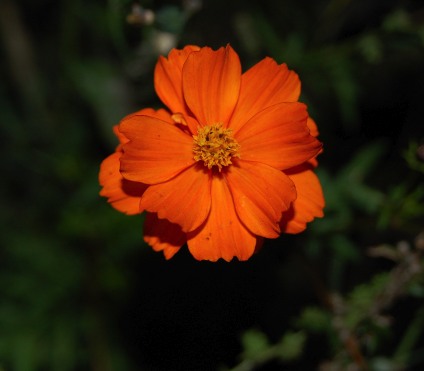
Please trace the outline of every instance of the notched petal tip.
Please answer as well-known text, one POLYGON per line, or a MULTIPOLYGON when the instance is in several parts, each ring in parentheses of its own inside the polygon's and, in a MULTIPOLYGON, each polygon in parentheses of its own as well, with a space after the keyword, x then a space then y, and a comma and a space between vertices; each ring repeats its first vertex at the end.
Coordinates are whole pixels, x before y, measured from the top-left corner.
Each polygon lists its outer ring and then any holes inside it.
POLYGON ((239 97, 241 74, 241 66, 238 56, 230 46, 225 47, 227 48, 222 47, 216 51, 208 47, 201 48, 198 52, 189 55, 184 65, 182 77, 184 98, 189 108, 201 125, 207 125, 217 123, 221 123, 227 125, 239 97))
POLYGON ((147 213, 144 225, 144 240, 156 251, 162 251, 167 260, 171 259, 180 249, 187 239, 186 234, 182 231, 180 226, 170 222, 165 219, 159 219, 156 213, 147 213))
POLYGON ((187 107, 183 96, 182 83, 182 70, 188 56, 193 52, 200 50, 200 48, 192 44, 181 49, 172 49, 168 55, 168 58, 160 56, 154 70, 154 82, 156 93, 163 103, 173 112, 181 112, 187 115, 187 107))
POLYGON ((227 184, 222 174, 213 178, 212 182, 211 193, 212 203, 209 214, 204 223, 195 230, 187 234, 189 250, 196 260, 203 260, 216 261, 221 258, 227 261, 231 261, 234 257, 241 261, 246 260, 254 253, 257 237, 250 232, 243 224, 240 220, 235 210, 231 194, 227 184))

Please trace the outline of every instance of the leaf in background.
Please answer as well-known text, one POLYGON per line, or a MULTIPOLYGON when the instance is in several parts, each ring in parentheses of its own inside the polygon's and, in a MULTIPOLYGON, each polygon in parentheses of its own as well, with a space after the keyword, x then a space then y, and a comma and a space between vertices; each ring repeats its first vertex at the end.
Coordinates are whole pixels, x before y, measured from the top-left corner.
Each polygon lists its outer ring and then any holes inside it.
POLYGON ((358 111, 358 88, 357 81, 354 76, 352 71, 353 67, 347 55, 340 53, 333 53, 330 58, 327 59, 326 64, 326 68, 328 75, 329 81, 332 85, 335 91, 335 96, 338 101, 341 116, 347 132, 352 132, 356 127, 359 121, 358 111))
POLYGON ((255 359, 261 356, 263 352, 267 350, 270 346, 269 341, 265 334, 259 330, 251 329, 243 333, 241 341, 244 350, 243 353, 243 357, 247 359, 255 359))
POLYGON ((408 148, 403 154, 404 157, 409 167, 414 170, 420 172, 424 174, 424 144, 419 145, 417 142, 411 142, 408 147, 408 148))
POLYGON ((329 313, 321 308, 315 307, 306 307, 301 314, 299 318, 296 322, 297 326, 313 333, 319 333, 328 331, 331 326, 331 317, 329 313))
POLYGON ((342 170, 339 175, 339 179, 342 179, 349 184, 361 182, 376 168, 383 155, 386 151, 388 146, 384 140, 380 140, 368 144, 358 149, 351 160, 344 165, 342 170))
POLYGON ((346 192, 349 196, 352 202, 358 209, 362 210, 371 215, 375 214, 381 207, 384 200, 384 193, 382 192, 362 184, 357 184, 353 186, 346 188, 346 192))
POLYGON ((302 330, 297 332, 287 332, 283 337, 278 346, 280 358, 284 361, 292 361, 298 359, 302 354, 303 350, 306 340, 306 335, 302 330))
POLYGON ((365 33, 358 41, 358 47, 360 51, 369 64, 377 64, 381 62, 383 58, 383 46, 380 39, 376 34, 370 33, 365 33))
POLYGON ((349 309, 346 315, 345 323, 350 329, 354 329, 365 317, 372 315, 371 311, 374 303, 377 303, 378 295, 382 293, 390 278, 389 273, 385 272, 375 275, 370 282, 356 286, 348 296, 346 307, 349 309))

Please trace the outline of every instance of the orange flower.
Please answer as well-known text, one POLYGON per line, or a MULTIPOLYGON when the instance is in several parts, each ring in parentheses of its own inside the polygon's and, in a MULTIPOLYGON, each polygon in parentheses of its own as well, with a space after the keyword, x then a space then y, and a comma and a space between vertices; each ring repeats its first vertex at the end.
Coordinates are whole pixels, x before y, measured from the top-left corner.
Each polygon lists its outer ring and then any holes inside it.
POLYGON ((103 188, 101 192, 117 210, 129 214, 148 212, 144 227, 144 240, 157 251, 163 251, 166 258, 171 258, 185 242, 195 259, 216 261, 220 258, 230 261, 234 257, 246 261, 265 238, 277 238, 281 232, 298 233, 306 228, 306 223, 323 215, 324 200, 319 180, 313 172, 321 148, 315 123, 309 118, 305 104, 299 103, 300 83, 296 74, 283 65, 277 65, 271 58, 266 58, 242 74, 239 58, 230 46, 215 51, 207 47, 188 46, 181 50, 173 49, 166 58, 160 57, 155 69, 155 88, 158 96, 170 111, 146 109, 125 117, 114 131, 121 142, 115 153, 104 160, 101 166, 99 180, 103 188))

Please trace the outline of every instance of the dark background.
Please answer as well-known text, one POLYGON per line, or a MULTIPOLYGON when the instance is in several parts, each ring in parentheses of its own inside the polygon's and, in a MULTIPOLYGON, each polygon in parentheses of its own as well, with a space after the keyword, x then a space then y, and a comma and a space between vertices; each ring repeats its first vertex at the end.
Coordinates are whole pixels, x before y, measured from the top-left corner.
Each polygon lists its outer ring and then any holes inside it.
MULTIPOLYGON (((237 370, 276 369, 305 370, 361 363, 343 342, 331 322, 316 331, 298 321, 307 308, 315 307, 321 315, 338 318, 337 310, 329 302, 329 293, 337 293, 350 304, 345 311, 365 312, 349 294, 370 282, 375 275, 390 275, 403 261, 368 257, 367 248, 378 245, 397 247, 400 241, 419 251, 418 237, 423 231, 423 156, 417 152, 424 139, 424 8, 421 0, 233 1, 164 1, 2 0, 0 4, 0 172, 1 176, 0 323, 0 371, 53 370, 223 370, 241 364, 237 370), (161 107, 153 88, 153 68, 159 54, 166 55, 170 47, 192 44, 217 48, 228 43, 239 53, 244 70, 268 55, 296 70, 302 82, 302 98, 318 125, 324 146, 318 171, 327 200, 326 217, 313 223, 305 233, 265 242, 264 248, 247 262, 196 262, 184 247, 170 262, 144 245, 142 238, 142 216, 128 217, 113 210, 100 196, 97 178, 100 162, 116 148, 111 128, 126 114, 145 107, 161 107), (265 352, 280 341, 287 334, 283 355, 265 352), (306 334, 302 346, 297 346, 292 333, 306 334), (154 23, 149 23, 147 9, 155 15, 154 23)), ((381 309, 395 319, 383 327, 373 316, 349 328, 359 340, 361 353, 374 370, 423 367, 422 316, 423 278, 420 272, 381 309), (418 330, 410 347, 400 346, 411 325, 418 330), (363 341, 366 332, 375 343, 363 341), (413 280, 415 291, 408 290, 413 280)), ((374 282, 361 297, 372 296, 367 305, 379 304, 374 282)))

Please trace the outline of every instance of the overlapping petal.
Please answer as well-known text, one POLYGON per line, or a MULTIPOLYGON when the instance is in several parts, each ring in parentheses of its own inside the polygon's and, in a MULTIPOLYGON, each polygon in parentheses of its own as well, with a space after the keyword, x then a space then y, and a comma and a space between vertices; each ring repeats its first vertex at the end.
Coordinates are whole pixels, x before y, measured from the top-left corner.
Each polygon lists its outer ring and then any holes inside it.
MULTIPOLYGON (((307 124, 308 129, 310 130, 310 134, 315 137, 317 137, 319 134, 318 128, 315 122, 312 118, 308 117, 307 124)), ((318 166, 317 156, 322 153, 323 150, 321 149, 314 157, 307 161, 314 168, 318 166)))
POLYGON ((266 58, 261 61, 252 67, 242 75, 239 100, 232 116, 230 125, 235 133, 247 121, 257 113, 270 106, 284 102, 294 102, 298 100, 300 93, 300 82, 298 76, 295 72, 289 70, 286 64, 278 65, 272 58, 266 58))
POLYGON ((199 52, 191 53, 188 57, 183 68, 183 92, 186 103, 194 115, 202 126, 217 123, 227 124, 233 112, 239 96, 241 76, 241 66, 238 56, 230 46, 214 51, 208 47, 202 48, 199 52))
POLYGON ((144 240, 156 251, 163 251, 166 259, 170 259, 179 251, 181 247, 186 241, 186 234, 182 231, 180 226, 170 222, 165 219, 159 219, 155 213, 147 213, 144 225, 144 240))
POLYGON ((145 192, 141 201, 140 207, 148 211, 157 213, 159 218, 168 220, 173 223, 179 224, 184 232, 192 231, 201 225, 205 220, 209 212, 211 201, 210 185, 211 181, 209 172, 203 166, 194 165, 183 171, 174 178, 166 182, 150 186, 145 192))
POLYGON ((156 92, 164 104, 169 108, 171 112, 187 114, 187 109, 183 95, 182 86, 182 71, 185 61, 191 52, 200 50, 200 47, 190 45, 183 48, 182 50, 176 49, 171 50, 167 58, 161 56, 156 64, 154 74, 154 83, 156 92))
POLYGON ((124 153, 121 159, 121 172, 126 179, 149 184, 154 184, 166 181, 173 177, 194 163, 192 151, 193 142, 191 137, 176 126, 151 116, 131 116, 130 118, 121 122, 119 129, 130 141, 123 146, 124 153))
POLYGON ((249 120, 244 125, 234 136, 240 145, 240 158, 243 160, 261 162, 277 169, 282 170, 298 165, 314 157, 321 150, 321 143, 311 135, 306 125, 307 119, 306 105, 296 102, 291 103, 282 103, 271 106, 258 113, 249 120))
MULTIPOLYGON (((119 140, 119 144, 116 149, 116 151, 118 151, 122 152, 122 145, 128 142, 128 140, 123 134, 119 132, 119 127, 120 126, 116 125, 113 127, 113 131, 115 135, 118 139, 119 140)), ((118 170, 119 172, 119 169, 118 170)))
POLYGON ((192 255, 199 260, 205 260, 216 261, 221 258, 227 261, 232 260, 234 256, 240 260, 247 260, 254 253, 257 241, 257 239, 241 222, 236 213, 230 191, 224 177, 218 175, 213 177, 212 182, 211 193, 212 203, 208 217, 204 224, 196 230, 187 234, 188 242, 188 247, 192 255))
POLYGON ((236 162, 228 170, 225 175, 233 198, 236 211, 240 219, 243 223, 253 234, 269 238, 277 238, 280 232, 279 223, 281 218, 282 212, 287 210, 296 197, 296 191, 293 182, 282 172, 264 164, 258 163, 251 163, 240 160, 236 162))
POLYGON ((315 137, 318 137, 319 133, 318 128, 314 120, 310 117, 308 117, 307 122, 307 126, 309 130, 311 135, 315 137))
POLYGON ((173 118, 174 123, 182 125, 183 127, 187 127, 191 135, 196 134, 197 134, 198 130, 200 126, 197 120, 194 118, 188 115, 184 115, 180 113, 179 113, 172 115, 172 120, 173 118))
POLYGON ((283 214, 283 217, 280 223, 281 229, 284 232, 293 234, 302 232, 306 228, 306 224, 314 219, 314 218, 323 216, 323 209, 325 205, 324 197, 319 179, 314 173, 310 164, 306 163, 293 169, 291 169, 286 172, 295 185, 297 192, 297 197, 289 211, 283 214))
MULTIPOLYGON (((164 109, 160 109, 156 110, 152 108, 144 108, 142 109, 127 115, 120 121, 125 121, 135 116, 146 116, 155 117, 163 121, 169 122, 169 123, 173 124, 173 121, 169 112, 164 109)), ((115 134, 120 135, 116 133, 115 131, 115 134)), ((128 140, 124 141, 125 142, 128 140)))
POLYGON ((139 206, 141 197, 147 187, 145 184, 125 180, 119 172, 120 164, 120 158, 122 153, 118 151, 109 156, 101 163, 99 175, 99 184, 103 187, 99 194, 102 196, 108 198, 108 202, 117 210, 126 214, 131 215, 141 213, 140 206, 139 206))

